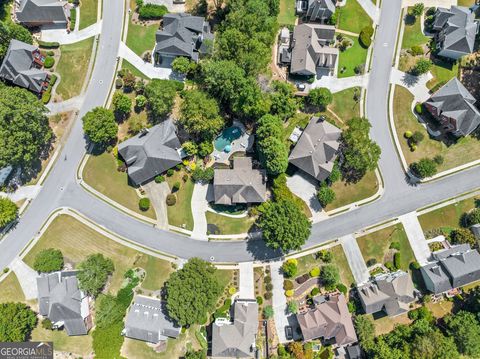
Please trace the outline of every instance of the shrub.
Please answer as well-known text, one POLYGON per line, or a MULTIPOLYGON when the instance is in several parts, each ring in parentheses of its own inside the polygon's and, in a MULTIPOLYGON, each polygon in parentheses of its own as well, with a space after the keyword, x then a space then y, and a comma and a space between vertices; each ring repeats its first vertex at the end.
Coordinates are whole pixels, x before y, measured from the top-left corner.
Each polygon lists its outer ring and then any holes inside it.
POLYGON ((367 267, 370 267, 376 264, 377 264, 377 260, 375 258, 371 258, 367 260, 366 263, 367 267))
POLYGON ((133 73, 127 70, 123 78, 125 90, 130 92, 131 91, 135 88, 136 84, 136 78, 134 74, 133 76, 133 73))
POLYGON ((348 289, 344 284, 340 283, 339 282, 336 286, 336 289, 346 296, 348 291, 348 289))
POLYGON ((163 5, 147 4, 140 7, 138 12, 140 18, 147 20, 159 19, 163 17, 167 12, 168 14, 168 9, 163 5))
POLYGON ((174 170, 172 169, 167 170, 167 173, 166 173, 168 177, 170 177, 174 174, 174 170))
POLYGON ((312 105, 317 107, 322 110, 324 110, 333 100, 333 96, 329 89, 320 87, 321 88, 316 88, 311 90, 308 95, 307 97, 307 101, 312 105))
POLYGON ((311 290, 310 295, 313 297, 319 294, 320 292, 319 288, 317 287, 315 287, 311 290))
POLYGON ((400 252, 396 252, 394 255, 394 265, 396 269, 400 269, 401 267, 401 254, 400 252))
POLYGON ((411 163, 410 168, 413 174, 418 177, 424 179, 422 178, 430 177, 436 174, 437 172, 437 164, 432 160, 427 158, 423 158, 417 162, 411 163))
POLYGON ((192 175, 192 179, 196 182, 205 182, 203 183, 209 182, 213 180, 214 174, 214 169, 211 167, 205 168, 197 167, 193 170, 192 175))
POLYGON ((188 174, 184 174, 182 177, 182 181, 185 182, 189 179, 189 178, 188 174))
POLYGON ((297 314, 298 312, 298 302, 294 300, 292 300, 288 302, 287 307, 288 312, 292 314, 297 314))
POLYGON ((423 110, 423 108, 422 104, 418 103, 415 106, 415 110, 417 113, 418 114, 422 114, 423 110))
POLYGON ((320 274, 320 268, 318 267, 316 267, 312 269, 309 273, 310 276, 313 277, 318 277, 320 274))
POLYGON ((359 37, 359 41, 362 46, 366 48, 367 48, 371 45, 372 41, 373 32, 374 32, 372 27, 370 26, 365 26, 361 31, 359 37))
POLYGON ((228 291, 230 295, 231 295, 235 294, 237 290, 236 289, 235 287, 231 286, 228 291))
POLYGON ((51 92, 47 90, 48 91, 46 91, 42 94, 42 98, 41 99, 43 104, 48 104, 51 98, 51 92))
POLYGON ((338 283, 340 279, 339 270, 338 272, 338 267, 334 265, 326 265, 321 268, 321 272, 320 276, 322 280, 322 281, 327 289, 330 289, 338 283))
POLYGON ((189 72, 190 68, 190 59, 187 58, 182 56, 179 56, 174 59, 172 63, 172 69, 177 72, 182 74, 186 74, 189 72))
POLYGON ((47 53, 48 56, 54 56, 55 54, 53 50, 48 50, 47 53))
POLYGON ((334 201, 336 197, 335 192, 329 187, 325 184, 323 182, 317 194, 317 197, 322 207, 326 207, 326 206, 334 201))
POLYGON ((271 283, 272 279, 271 281, 271 277, 267 275, 267 276, 264 277, 264 283, 271 283))
POLYGON ((471 246, 475 246, 476 242, 476 238, 470 230, 471 229, 461 228, 457 228, 450 233, 450 241, 455 244, 461 244, 466 243, 470 245, 471 246))
POLYGON ((64 265, 64 260, 62 252, 60 250, 52 248, 47 248, 49 249, 44 249, 39 252, 36 256, 34 261, 33 268, 38 272, 46 273, 51 272, 58 271, 62 269, 64 265))
POLYGON ((263 310, 263 315, 265 319, 269 319, 273 317, 274 315, 274 310, 272 306, 266 306, 263 310))
POLYGON ((145 106, 147 102, 147 100, 145 96, 143 95, 137 95, 135 98, 135 106, 139 109, 143 109, 145 106))
POLYGON ((115 82, 115 86, 118 90, 119 89, 123 87, 123 80, 121 78, 117 78, 115 82))
POLYGON ((294 294, 294 290, 289 290, 285 291, 285 293, 286 297, 292 297, 294 294))
POLYGON ((57 42, 48 42, 39 40, 37 41, 39 46, 39 47, 48 49, 49 48, 57 48, 61 45, 57 42))
POLYGON ((173 194, 168 194, 166 198, 166 203, 168 206, 172 206, 176 204, 176 196, 173 194))
POLYGON ((269 283, 265 285, 265 289, 268 291, 272 291, 273 289, 273 284, 271 283, 269 283))
POLYGON ((150 199, 145 197, 146 198, 141 198, 139 201, 139 209, 142 211, 147 211, 150 207, 150 199))
POLYGON ((480 223, 480 208, 476 208, 467 213, 466 216, 465 221, 467 226, 472 226, 472 225, 480 223))
POLYGON ((159 176, 156 176, 154 180, 155 180, 155 183, 163 183, 165 181, 165 177, 161 175, 157 175, 159 176))
POLYGON ((432 62, 429 60, 424 58, 420 58, 416 63, 412 71, 413 74, 418 76, 426 73, 430 70, 432 66, 432 62))
POLYGON ((411 131, 407 131, 404 133, 404 137, 408 139, 412 137, 412 135, 413 135, 411 131))
POLYGON ((180 181, 179 183, 178 181, 174 183, 172 187, 172 192, 177 192, 180 188, 180 184, 181 186, 180 181))
POLYGON ((351 313, 354 313, 356 311, 356 307, 355 302, 351 301, 350 300, 347 304, 348 311, 351 313))
POLYGON ((421 46, 415 45, 411 47, 410 52, 413 56, 417 56, 425 54, 424 53, 423 48, 421 46))
POLYGON ((51 321, 47 318, 43 319, 41 323, 42 327, 43 328, 47 330, 53 330, 53 325, 51 321))
POLYGON ((410 264, 410 268, 415 270, 419 270, 421 268, 420 264, 416 261, 412 261, 410 264))
POLYGON ((410 139, 413 143, 418 144, 424 139, 424 135, 423 133, 419 131, 415 131, 410 139))
POLYGON ((359 74, 358 75, 364 74, 365 70, 365 64, 360 64, 356 66, 355 66, 354 70, 355 74, 359 74))
POLYGON ((272 292, 267 292, 264 294, 264 298, 267 300, 271 299, 272 297, 272 292))
POLYGON ((258 305, 262 305, 263 303, 263 298, 261 296, 257 296, 256 299, 258 305))
POLYGON ((182 148, 188 156, 193 156, 197 154, 198 152, 198 148, 195 142, 188 141, 182 144, 182 148))
POLYGON ((209 141, 205 141, 201 143, 200 142, 198 154, 203 158, 211 154, 213 151, 214 150, 213 143, 209 141))
POLYGON ((4 275, 5 274, 9 272, 9 268, 7 267, 6 266, 3 270, 4 275))
POLYGON ((294 285, 292 281, 288 280, 284 280, 283 285, 284 290, 290 290, 294 289, 294 285))
POLYGON ((395 271, 396 269, 393 263, 394 262, 389 261, 384 264, 387 269, 391 271, 395 271))
POLYGON ((439 155, 436 155, 433 159, 436 164, 439 165, 443 164, 444 160, 443 156, 439 155))
POLYGON ((401 250, 400 249, 400 242, 396 241, 394 242, 392 242, 389 247, 391 249, 401 250))
POLYGON ((416 3, 412 8, 410 12, 410 14, 416 17, 420 16, 423 14, 424 8, 424 4, 422 3, 416 3))
POLYGON ((317 258, 326 263, 330 263, 333 259, 333 255, 330 251, 323 249, 325 250, 319 250, 321 251, 317 252, 317 258))
POLYGON ((290 278, 291 278, 297 274, 297 269, 298 271, 297 265, 297 261, 293 259, 290 259, 283 263, 283 264, 281 268, 283 273, 285 277, 290 278))

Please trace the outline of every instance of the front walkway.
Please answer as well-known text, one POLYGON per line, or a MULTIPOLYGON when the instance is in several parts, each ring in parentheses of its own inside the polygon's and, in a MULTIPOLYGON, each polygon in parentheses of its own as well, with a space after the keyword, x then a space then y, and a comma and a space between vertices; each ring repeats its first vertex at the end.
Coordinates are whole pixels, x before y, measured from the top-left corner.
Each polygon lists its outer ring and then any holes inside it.
POLYGON ((432 74, 429 72, 426 74, 419 76, 415 76, 401 71, 395 68, 392 68, 390 83, 398 85, 404 87, 410 91, 414 97, 414 102, 425 102, 430 96, 429 90, 426 84, 429 80, 433 78, 432 74))
POLYGON ((426 264, 429 260, 431 253, 430 249, 426 240, 422 229, 418 220, 417 213, 415 212, 410 212, 410 213, 400 216, 399 219, 403 225, 412 249, 414 253, 416 259, 418 263, 422 266, 426 264))
POLYGON ((238 299, 255 299, 255 295, 254 276, 253 262, 244 262, 239 264, 239 288, 238 299))
POLYGON ((273 288, 272 295, 272 306, 274 310, 274 315, 275 325, 278 337, 280 343, 286 343, 285 328, 287 326, 289 326, 289 322, 287 316, 287 299, 284 293, 283 287, 283 283, 284 279, 280 269, 283 263, 279 261, 270 264, 272 282, 273 288))
POLYGON ((312 218, 313 222, 317 222, 324 219, 328 217, 317 198, 317 194, 318 188, 317 181, 309 175, 304 172, 299 170, 292 176, 287 178, 287 185, 292 192, 303 200, 308 206, 312 214, 312 218))
POLYGON ((23 292, 26 300, 36 299, 38 297, 38 293, 36 279, 38 276, 37 272, 32 269, 19 258, 17 256, 12 262, 10 266, 11 269, 16 275, 23 292))
POLYGON ((366 88, 368 84, 369 74, 365 74, 360 76, 354 76, 343 78, 338 78, 334 76, 321 76, 320 79, 316 79, 312 84, 307 86, 310 89, 322 87, 328 88, 332 93, 340 92, 349 88, 356 87, 364 87, 366 88))
POLYGON ((152 181, 147 184, 143 186, 147 192, 155 211, 157 220, 157 227, 168 231, 169 226, 168 221, 166 201, 167 195, 171 192, 167 182, 160 183, 156 183, 152 181))
POLYGON ((102 24, 102 20, 98 22, 78 31, 73 31, 68 34, 65 28, 46 27, 42 28, 41 35, 41 40, 48 42, 57 42, 62 45, 72 44, 89 38, 96 35, 100 34, 102 24))
POLYGON ((192 233, 192 237, 196 239, 208 240, 207 233, 208 227, 205 213, 206 213, 208 206, 207 198, 208 184, 195 183, 191 201, 191 205, 194 222, 194 225, 192 233))
POLYGON ((356 238, 352 235, 347 235, 339 239, 339 240, 345 253, 348 262, 357 285, 364 283, 368 281, 370 276, 369 272, 359 247, 356 238))

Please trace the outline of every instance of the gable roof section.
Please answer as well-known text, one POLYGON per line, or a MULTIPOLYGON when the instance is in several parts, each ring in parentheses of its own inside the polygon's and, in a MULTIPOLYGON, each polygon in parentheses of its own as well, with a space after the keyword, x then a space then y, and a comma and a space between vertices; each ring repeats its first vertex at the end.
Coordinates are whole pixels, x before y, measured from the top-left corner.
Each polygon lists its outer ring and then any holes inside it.
POLYGON ((335 11, 335 3, 331 0, 309 0, 308 3, 307 16, 311 21, 322 20, 330 18, 335 11))
POLYGON ((333 125, 318 117, 312 117, 312 118, 300 137, 289 157, 289 162, 306 172, 320 181, 325 180, 330 174, 333 168, 334 162, 337 156, 337 151, 340 145, 339 141, 342 131, 333 125))
POLYGON ((22 23, 67 23, 69 15, 67 9, 68 5, 68 1, 48 0, 20 0, 15 14, 18 21, 22 23))
POLYGON ((181 160, 179 152, 181 145, 175 132, 175 126, 172 121, 168 119, 157 125, 121 143, 118 147, 118 151, 128 166, 128 174, 131 180, 136 184, 141 184, 147 181, 180 163, 181 160))
POLYGON ((226 322, 223 320, 217 320, 212 327, 212 351, 211 356, 214 358, 223 358, 227 357, 238 358, 249 358, 254 356, 254 351, 256 335, 258 327, 258 305, 255 300, 239 300, 235 300, 234 307, 233 322, 226 322))
POLYGON ((213 183, 215 203, 218 204, 230 205, 240 203, 260 203, 266 201, 266 177, 265 170, 252 169, 252 159, 248 157, 236 157, 233 161, 233 169, 215 169, 214 176, 214 185, 213 183))

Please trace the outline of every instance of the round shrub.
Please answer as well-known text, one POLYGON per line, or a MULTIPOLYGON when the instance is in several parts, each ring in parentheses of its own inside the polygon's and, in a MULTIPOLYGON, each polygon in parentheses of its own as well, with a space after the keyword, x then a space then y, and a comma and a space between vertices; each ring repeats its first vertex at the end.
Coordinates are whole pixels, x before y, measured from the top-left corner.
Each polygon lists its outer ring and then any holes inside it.
POLYGON ((147 211, 150 207, 150 199, 145 197, 146 198, 141 198, 139 201, 139 209, 142 211, 147 211))
POLYGON ((292 297, 294 294, 294 290, 289 290, 285 291, 285 293, 286 297, 292 297))
POLYGON ((267 300, 271 299, 272 297, 272 292, 267 292, 264 294, 264 298, 267 300))
POLYGON ((172 192, 177 192, 180 188, 180 184, 181 186, 180 181, 179 183, 178 181, 174 183, 172 187, 172 192))
POLYGON ((40 251, 36 256, 34 261, 33 268, 38 272, 46 273, 51 272, 58 271, 62 269, 64 265, 64 260, 62 252, 60 250, 52 248, 48 248, 40 251))
POLYGON ((418 103, 415 106, 415 110, 417 113, 418 114, 422 114, 423 110, 423 108, 422 104, 418 103))
POLYGON ((47 330, 53 330, 53 325, 51 321, 47 318, 46 318, 41 322, 42 328, 43 328, 47 330))
POLYGON ((439 165, 443 164, 444 160, 443 156, 439 155, 436 155, 433 160, 434 160, 434 162, 438 165, 439 165))
POLYGON ((417 56, 425 54, 424 53, 423 48, 421 46, 415 45, 411 47, 410 52, 413 56, 417 56))
POLYGON ((288 280, 284 280, 283 285, 284 290, 290 290, 294 289, 294 285, 292 281, 288 280))
POLYGON ((410 264, 410 268, 415 270, 419 270, 421 268, 420 264, 416 261, 412 261, 410 264))
POLYGON ((312 297, 318 295, 320 293, 320 289, 318 287, 314 287, 311 291, 310 293, 312 297))
POLYGON ((119 79, 116 79, 115 84, 116 88, 119 89, 123 87, 123 80, 121 78, 117 78, 119 79))
POLYGON ((166 173, 168 177, 170 177, 174 174, 174 170, 172 169, 167 170, 167 173, 166 173))
POLYGON ((411 164, 410 168, 413 174, 418 177, 421 178, 431 177, 437 173, 437 164, 432 160, 427 158, 423 158, 418 161, 411 164))
POLYGON ((272 291, 273 289, 273 284, 271 283, 269 283, 265 285, 265 289, 268 291, 272 291))
POLYGON ((182 177, 182 181, 185 182, 187 181, 189 177, 188 174, 184 174, 182 177))
POLYGON ((410 146, 410 148, 411 152, 415 152, 413 151, 417 150, 417 145, 414 144, 410 146))
POLYGON ((176 196, 172 194, 168 194, 166 199, 166 203, 168 206, 172 206, 176 204, 176 196))
POLYGON ((396 241, 394 242, 392 242, 389 247, 391 249, 401 250, 400 249, 400 242, 396 241))
POLYGON ((55 51, 49 50, 47 52, 48 57, 49 56, 54 56, 55 53, 53 52, 55 51))
POLYGON ((263 303, 263 298, 261 296, 257 296, 256 299, 258 305, 262 305, 263 303))
POLYGON ((232 295, 236 293, 236 288, 232 286, 231 286, 228 291, 230 295, 232 295))
POLYGON ((412 137, 413 133, 411 131, 407 131, 404 133, 404 137, 408 139, 412 137))
POLYGON ((339 282, 336 286, 337 290, 339 291, 346 296, 348 291, 348 289, 344 284, 340 283, 339 282))
POLYGON ((161 175, 157 175, 159 176, 156 176, 154 180, 155 180, 155 183, 163 183, 165 181, 165 177, 161 175))
POLYGON ((423 133, 419 131, 415 131, 412 135, 411 140, 413 143, 418 144, 424 139, 424 135, 423 133))
POLYGON ((396 269, 400 269, 401 265, 401 254, 400 252, 396 252, 394 255, 394 265, 396 269))
POLYGON ((269 276, 265 276, 264 279, 264 283, 271 283, 271 277, 269 276))
POLYGON ((48 69, 53 67, 55 63, 55 59, 53 57, 49 56, 48 56, 45 58, 44 67, 48 69))
POLYGON ((322 207, 326 207, 326 206, 334 201, 336 197, 334 190, 326 185, 322 184, 317 194, 317 197, 322 207))
POLYGON ((366 263, 367 267, 370 267, 376 264, 377 264, 377 260, 375 258, 371 258, 367 260, 366 263))
POLYGON ((466 216, 465 221, 467 226, 472 226, 472 225, 480 223, 480 208, 476 208, 467 213, 466 216))
POLYGON ((396 269, 394 265, 391 261, 389 261, 384 264, 387 269, 391 271, 395 271, 396 269))
POLYGON ((318 267, 316 267, 312 269, 309 273, 310 276, 313 277, 318 277, 320 274, 320 268, 318 267))
POLYGON ((294 259, 290 259, 283 263, 283 264, 281 268, 285 277, 290 278, 296 275, 298 269, 297 268, 297 261, 294 259))

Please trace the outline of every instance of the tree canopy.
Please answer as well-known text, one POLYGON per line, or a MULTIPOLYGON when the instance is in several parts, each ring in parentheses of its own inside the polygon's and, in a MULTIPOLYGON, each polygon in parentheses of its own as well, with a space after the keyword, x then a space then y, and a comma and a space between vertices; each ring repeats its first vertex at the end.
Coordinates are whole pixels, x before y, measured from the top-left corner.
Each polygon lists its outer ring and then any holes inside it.
POLYGON ((207 321, 207 314, 211 312, 215 309, 215 305, 223 289, 216 276, 217 269, 209 263, 198 258, 192 258, 185 264, 183 268, 171 274, 169 279, 166 284, 166 296, 167 308, 169 315, 181 325, 202 324, 207 321))
POLYGON ((46 273, 51 272, 58 271, 62 269, 64 265, 64 260, 62 252, 60 250, 52 248, 48 248, 40 251, 35 257, 33 268, 38 272, 46 273))
POLYGON ((101 107, 97 107, 92 110, 86 113, 82 120, 83 122, 83 128, 85 133, 90 139, 93 142, 100 145, 105 145, 109 143, 117 137, 118 126, 115 120, 115 117, 112 111, 101 107))
POLYGON ((464 311, 459 311, 458 313, 449 315, 444 318, 445 323, 448 329, 448 333, 452 336, 457 346, 458 351, 462 354, 474 358, 480 357, 480 325, 476 315, 472 313, 464 311))
POLYGON ((262 164, 270 175, 278 175, 285 172, 288 166, 288 151, 283 141, 283 130, 282 123, 277 116, 265 115, 258 120, 256 133, 257 135, 257 146, 262 164))
POLYGON ((271 103, 271 107, 270 109, 271 113, 279 117, 280 119, 285 120, 291 117, 295 114, 299 107, 299 103, 295 96, 295 87, 291 84, 287 82, 283 82, 275 80, 272 83, 272 87, 274 91, 270 97, 271 103))
POLYGON ((5 226, 16 219, 18 214, 18 208, 16 204, 8 198, 6 197, 0 197, 0 228, 4 227, 5 226))
POLYGON ((147 101, 151 116, 154 120, 155 123, 170 113, 174 103, 174 101, 177 91, 183 89, 183 83, 176 81, 169 80, 153 79, 145 86, 145 94, 147 101))
POLYGON ((0 304, 0 341, 5 342, 24 342, 29 338, 31 331, 35 328, 37 321, 36 314, 26 305, 22 303, 14 303, 10 302, 0 304))
POLYGON ((418 161, 411 164, 410 167, 411 170, 414 175, 422 179, 427 177, 431 177, 437 173, 437 166, 434 160, 427 158, 423 158, 418 161))
POLYGON ((96 298, 106 284, 108 277, 114 270, 114 265, 111 259, 104 257, 102 254, 98 253, 89 256, 78 265, 79 272, 77 276, 79 283, 79 288, 81 289, 89 295, 96 298))
POLYGON ((333 96, 329 89, 320 87, 321 88, 317 88, 311 89, 308 95, 307 100, 310 104, 317 107, 321 110, 325 110, 328 105, 333 101, 333 96))
POLYGON ((29 169, 33 162, 39 159, 41 153, 49 144, 52 138, 52 131, 48 124, 47 110, 34 94, 23 88, 7 86, 0 84, 0 168, 9 165, 16 166, 18 165, 29 169))
POLYGON ((16 24, 12 22, 8 22, 0 21, 0 61, 4 57, 6 53, 11 40, 14 39, 30 44, 34 43, 33 42, 31 33, 24 27, 22 25, 16 24))
POLYGON ((122 119, 126 117, 130 114, 132 105, 132 101, 129 97, 124 94, 120 92, 115 92, 112 101, 113 108, 116 115, 122 119))

